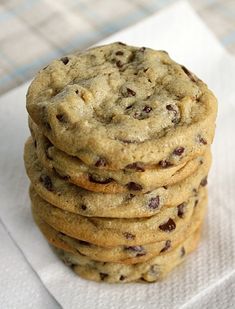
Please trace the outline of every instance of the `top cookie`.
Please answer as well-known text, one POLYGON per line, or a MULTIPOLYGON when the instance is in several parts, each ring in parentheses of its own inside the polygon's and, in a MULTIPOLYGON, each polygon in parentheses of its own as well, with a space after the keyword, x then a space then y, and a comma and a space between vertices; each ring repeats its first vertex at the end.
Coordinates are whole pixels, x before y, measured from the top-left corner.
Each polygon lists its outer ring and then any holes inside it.
POLYGON ((158 164, 162 165, 175 164, 184 157, 211 143, 214 135, 214 124, 217 108, 216 99, 206 85, 184 67, 176 63, 163 51, 156 51, 149 48, 139 48, 119 43, 114 43, 107 45, 93 48, 81 53, 76 53, 52 62, 49 66, 39 72, 29 88, 27 96, 27 107, 29 114, 55 146, 71 155, 79 157, 87 164, 103 168, 122 169, 131 164, 158 164))

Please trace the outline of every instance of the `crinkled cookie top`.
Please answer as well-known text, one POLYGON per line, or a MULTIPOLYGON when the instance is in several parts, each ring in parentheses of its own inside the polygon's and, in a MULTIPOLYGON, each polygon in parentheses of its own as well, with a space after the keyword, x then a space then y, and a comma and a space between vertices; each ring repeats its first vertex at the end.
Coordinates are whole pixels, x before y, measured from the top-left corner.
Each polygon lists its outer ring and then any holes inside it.
POLYGON ((203 93, 208 91, 206 85, 184 67, 174 62, 165 51, 156 51, 149 48, 128 46, 122 43, 114 43, 107 45, 93 48, 81 53, 76 53, 52 62, 49 66, 39 72, 30 87, 27 96, 27 108, 31 117, 41 128, 46 135, 62 149, 65 141, 68 145, 68 153, 76 155, 76 149, 88 149, 102 153, 102 148, 107 152, 112 149, 120 149, 123 144, 140 143, 154 139, 158 139, 177 127, 187 125, 198 121, 208 113, 208 106, 204 104, 199 104, 203 93))

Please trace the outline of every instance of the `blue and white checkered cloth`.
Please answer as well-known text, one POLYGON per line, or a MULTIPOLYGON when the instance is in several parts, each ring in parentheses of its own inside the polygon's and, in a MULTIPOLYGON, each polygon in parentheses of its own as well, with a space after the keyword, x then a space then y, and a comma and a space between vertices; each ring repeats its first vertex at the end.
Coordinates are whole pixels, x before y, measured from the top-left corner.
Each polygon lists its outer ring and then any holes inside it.
MULTIPOLYGON (((22 83, 31 78, 39 68, 43 67, 54 58, 59 57, 76 49, 82 49, 119 30, 135 23, 171 3, 175 2, 175 0, 0 0, 0 94, 22 83)), ((220 39, 222 43, 235 53, 235 0, 189 0, 204 20, 220 39)))

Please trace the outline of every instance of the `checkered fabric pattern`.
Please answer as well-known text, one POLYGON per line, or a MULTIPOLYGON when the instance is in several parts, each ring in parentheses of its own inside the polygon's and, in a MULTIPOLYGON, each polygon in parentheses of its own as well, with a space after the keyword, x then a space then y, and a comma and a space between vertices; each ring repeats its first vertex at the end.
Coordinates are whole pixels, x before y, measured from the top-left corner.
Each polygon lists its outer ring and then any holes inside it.
MULTIPOLYGON (((152 14, 171 3, 175 2, 175 0, 0 0, 0 94, 24 82, 32 77, 38 69, 44 66, 54 58, 59 57, 76 49, 82 49, 119 30, 137 22, 152 14)), ((230 51, 235 53, 235 0, 190 0, 190 2, 208 25, 212 29, 222 42, 230 51)))

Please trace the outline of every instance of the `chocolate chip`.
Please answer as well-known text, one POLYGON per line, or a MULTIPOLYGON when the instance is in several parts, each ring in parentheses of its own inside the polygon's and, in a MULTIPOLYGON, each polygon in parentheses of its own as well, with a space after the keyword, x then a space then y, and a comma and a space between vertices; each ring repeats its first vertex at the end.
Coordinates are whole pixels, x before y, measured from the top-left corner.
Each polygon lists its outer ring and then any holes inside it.
POLYGON ((134 162, 136 163, 129 164, 124 168, 127 169, 135 169, 133 170, 144 172, 145 170, 143 163, 139 162, 134 162))
POLYGON ((37 142, 38 141, 34 140, 34 147, 37 148, 37 142))
POLYGON ((180 251, 180 256, 183 257, 184 256, 186 252, 184 247, 182 247, 180 251))
POLYGON ((71 178, 70 177, 69 175, 65 175, 60 177, 62 178, 62 179, 67 181, 71 178))
POLYGON ((169 111, 172 111, 176 116, 177 112, 171 104, 167 104, 169 105, 166 105, 166 109, 169 111))
POLYGON ((122 275, 121 275, 119 279, 121 281, 125 280, 126 278, 126 276, 122 275))
POLYGON ((194 207, 197 207, 199 200, 197 200, 199 199, 195 200, 194 207))
POLYGON ((135 195, 131 193, 126 196, 126 201, 128 201, 134 198, 135 196, 135 195))
POLYGON ((99 158, 95 164, 96 167, 105 167, 107 163, 105 159, 103 158, 99 158))
POLYGON ((177 206, 178 211, 177 215, 178 213, 178 217, 183 218, 184 216, 186 205, 187 204, 183 203, 177 206))
POLYGON ((127 108, 126 106, 126 110, 127 110, 133 107, 133 103, 131 106, 130 104, 127 108))
POLYGON ((181 67, 188 77, 194 82, 196 82, 195 75, 194 77, 193 73, 188 70, 185 66, 181 65, 181 67))
POLYGON ((100 278, 102 281, 109 276, 108 275, 107 273, 106 273, 100 273, 100 278))
POLYGON ((161 224, 159 227, 162 231, 169 232, 170 232, 176 228, 176 225, 174 221, 170 218, 169 219, 166 223, 161 224))
POLYGON ((200 185, 204 187, 205 186, 207 185, 207 177, 206 177, 202 179, 200 183, 200 185))
POLYGON ((165 245, 161 251, 159 252, 162 253, 168 250, 171 246, 171 240, 167 240, 165 243, 165 245))
POLYGON ((173 166, 173 164, 166 160, 161 160, 159 163, 159 165, 163 168, 165 168, 173 166))
POLYGON ((65 66, 69 61, 69 58, 67 57, 62 57, 60 60, 62 61, 65 66))
POLYGON ((83 204, 79 206, 81 207, 80 208, 85 211, 87 208, 87 206, 83 204))
POLYGON ((62 122, 66 122, 65 117, 63 114, 58 114, 57 116, 56 114, 56 119, 57 117, 58 121, 62 122))
POLYGON ((46 130, 50 131, 51 130, 51 126, 48 122, 44 121, 46 122, 43 122, 43 124, 46 129, 46 130))
POLYGON ((53 95, 56 96, 60 91, 58 88, 56 89, 54 89, 54 91, 53 95))
POLYGON ((152 110, 152 108, 151 107, 146 105, 143 109, 144 112, 147 113, 151 112, 152 110))
POLYGON ((166 190, 168 189, 168 186, 166 185, 162 187, 166 190))
POLYGON ((151 198, 149 201, 148 207, 152 209, 156 209, 158 208, 160 203, 160 199, 159 196, 158 196, 151 198))
POLYGON ((145 256, 146 254, 146 252, 141 252, 143 253, 137 253, 136 256, 137 257, 145 256))
POLYGON ((119 55, 123 55, 124 54, 123 51, 118 51, 114 54, 119 55))
POLYGON ((113 181, 113 179, 111 178, 109 178, 101 180, 99 179, 100 180, 93 178, 96 176, 92 175, 89 175, 89 181, 94 183, 103 184, 107 184, 113 181))
POLYGON ((125 250, 129 250, 135 252, 143 252, 144 250, 145 249, 141 246, 125 246, 124 248, 125 250))
POLYGON ((147 68, 143 70, 144 73, 148 71, 147 70, 150 68, 147 68))
POLYGON ((183 153, 185 149, 184 147, 177 147, 173 152, 174 155, 181 156, 183 153))
POLYGON ((116 42, 119 44, 123 46, 126 46, 126 44, 122 42, 116 42))
POLYGON ((48 175, 41 175, 39 179, 40 181, 41 182, 42 182, 45 188, 49 191, 53 191, 53 187, 51 179, 48 175))
POLYGON ((134 96, 136 95, 136 92, 133 90, 129 88, 126 88, 127 93, 127 97, 134 96))
POLYGON ((141 185, 134 182, 131 182, 126 185, 128 189, 129 190, 138 191, 142 190, 142 186, 141 185))
POLYGON ((144 52, 146 49, 146 47, 142 47, 138 50, 141 52, 144 52))
POLYGON ((207 145, 207 141, 202 137, 201 136, 200 134, 198 137, 199 144, 200 143, 204 145, 207 145))
POLYGON ((189 71, 185 66, 181 65, 181 67, 186 74, 189 75, 190 75, 190 72, 189 71))
POLYGON ((126 144, 128 144, 135 143, 133 141, 129 140, 119 140, 122 142, 126 144))
POLYGON ((77 94, 79 94, 79 91, 77 90, 74 92, 77 94))
POLYGON ((79 240, 79 244, 82 245, 86 246, 90 246, 90 243, 82 240, 79 240))
POLYGON ((175 124, 179 122, 179 119, 177 117, 178 114, 176 109, 171 104, 167 104, 169 105, 166 105, 166 109, 169 111, 173 112, 174 116, 173 120, 172 118, 172 123, 176 123, 175 124))
POLYGON ((133 116, 133 118, 141 120, 142 119, 144 119, 143 116, 142 116, 140 111, 136 111, 133 116))
POLYGON ((132 234, 128 232, 124 232, 123 235, 124 235, 126 239, 131 240, 135 239, 135 235, 132 234))
POLYGON ((119 60, 117 61, 116 62, 116 66, 119 68, 123 67, 123 63, 119 60))

